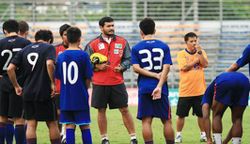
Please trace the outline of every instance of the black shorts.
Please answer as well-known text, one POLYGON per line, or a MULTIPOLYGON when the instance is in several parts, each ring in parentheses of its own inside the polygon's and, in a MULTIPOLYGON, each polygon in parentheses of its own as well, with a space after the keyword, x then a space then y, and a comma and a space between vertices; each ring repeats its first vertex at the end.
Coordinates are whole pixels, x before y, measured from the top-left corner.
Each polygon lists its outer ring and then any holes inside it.
POLYGON ((60 111, 60 94, 56 94, 54 98, 55 104, 56 105, 56 109, 59 109, 60 111))
POLYGON ((192 114, 198 116, 198 117, 202 117, 202 106, 201 104, 202 96, 194 96, 192 97, 180 97, 178 101, 176 115, 177 115, 182 118, 188 116, 189 114, 189 112, 191 108, 191 106, 193 111, 192 114))
POLYGON ((7 82, 6 84, 1 78, 0 81, 0 115, 3 116, 13 118, 23 118, 23 100, 22 96, 20 96, 16 95, 15 90, 11 84, 12 83, 7 82))
POLYGON ((107 108, 107 106, 108 104, 110 109, 111 109, 127 107, 128 105, 128 95, 124 83, 122 84, 110 86, 95 85, 93 84, 92 100, 91 103, 92 107, 97 108, 107 108))
POLYGON ((24 116, 26 120, 46 121, 53 121, 57 120, 56 108, 54 100, 50 99, 52 100, 46 101, 24 101, 24 116))

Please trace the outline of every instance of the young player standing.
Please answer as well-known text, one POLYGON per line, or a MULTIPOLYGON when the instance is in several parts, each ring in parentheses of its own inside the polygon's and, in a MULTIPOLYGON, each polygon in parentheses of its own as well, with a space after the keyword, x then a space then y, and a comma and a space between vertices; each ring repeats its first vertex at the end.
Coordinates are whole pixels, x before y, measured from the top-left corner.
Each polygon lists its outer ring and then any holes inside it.
POLYGON ((168 73, 172 64, 169 47, 166 44, 159 40, 154 39, 153 37, 155 33, 155 25, 154 21, 150 18, 146 18, 141 21, 139 25, 140 29, 140 33, 143 40, 137 44, 132 48, 132 62, 134 71, 139 74, 138 79, 139 98, 138 107, 138 111, 137 118, 142 120, 142 132, 145 144, 153 144, 153 135, 151 125, 154 117, 160 118, 163 124, 163 128, 166 144, 174 144, 174 131, 172 127, 171 120, 171 111, 169 102, 168 97, 168 87, 166 83, 168 73))
POLYGON ((61 110, 60 119, 60 123, 65 124, 66 126, 66 140, 67 144, 75 144, 75 125, 79 125, 82 133, 82 143, 87 144, 92 144, 91 134, 89 126, 90 122, 90 114, 88 89, 90 85, 91 78, 93 74, 89 56, 86 52, 82 51, 79 47, 81 40, 81 33, 80 28, 72 27, 67 30, 67 37, 69 44, 69 46, 66 51, 59 55, 57 60, 56 67, 56 77, 60 80, 61 84, 60 99, 61 110))

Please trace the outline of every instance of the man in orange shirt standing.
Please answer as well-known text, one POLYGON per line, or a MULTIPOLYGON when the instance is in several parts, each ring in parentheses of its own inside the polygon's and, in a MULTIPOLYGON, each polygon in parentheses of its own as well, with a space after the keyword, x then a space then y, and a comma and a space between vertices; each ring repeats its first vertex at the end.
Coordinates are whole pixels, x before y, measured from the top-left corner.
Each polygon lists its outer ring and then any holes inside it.
POLYGON ((181 133, 184 126, 185 119, 188 115, 191 108, 191 106, 193 110, 192 114, 198 116, 198 123, 201 133, 200 142, 206 142, 206 136, 204 130, 202 115, 202 110, 201 103, 202 97, 206 89, 204 70, 208 65, 207 56, 205 52, 201 47, 198 42, 198 38, 196 34, 192 32, 188 32, 184 37, 186 45, 186 49, 183 50, 177 53, 177 59, 179 70, 179 75, 180 79, 179 84, 179 98, 177 106, 177 111, 176 113, 178 117, 176 123, 177 127, 177 131, 176 135, 175 142, 178 143, 182 142, 182 137, 181 133))

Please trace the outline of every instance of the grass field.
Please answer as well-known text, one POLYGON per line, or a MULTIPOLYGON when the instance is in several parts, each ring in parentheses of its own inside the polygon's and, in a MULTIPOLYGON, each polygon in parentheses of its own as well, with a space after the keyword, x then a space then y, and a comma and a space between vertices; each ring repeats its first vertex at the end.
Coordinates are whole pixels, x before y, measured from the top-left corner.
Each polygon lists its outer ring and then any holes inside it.
MULTIPOLYGON (((123 124, 119 110, 107 110, 108 122, 108 133, 111 144, 129 144, 129 136, 123 124)), ((186 118, 186 122, 183 131, 183 144, 199 144, 199 130, 196 121, 196 117, 192 116, 186 118)), ((250 108, 248 107, 245 112, 243 124, 243 128, 244 133, 243 135, 242 144, 250 144, 250 108)), ((164 144, 164 140, 162 126, 160 120, 156 119, 153 122, 154 140, 155 144, 164 144)), ((91 129, 93 141, 94 144, 100 144, 100 139, 97 122, 96 120, 97 112, 95 109, 91 109, 91 114, 92 120, 91 129)), ((44 123, 40 123, 37 131, 38 139, 38 144, 49 144, 48 131, 46 126, 44 123)), ((141 132, 141 122, 136 119, 137 107, 130 107, 130 110, 133 116, 135 122, 137 135, 139 142, 139 144, 143 144, 143 140, 141 132)), ((224 131, 222 136, 225 137, 228 130, 231 126, 231 121, 230 110, 227 110, 224 116, 223 121, 223 127, 224 131)), ((76 143, 81 144, 81 135, 78 127, 76 135, 76 143)), ((176 109, 174 106, 172 109, 172 114, 173 120, 172 118, 174 128, 175 130, 175 122, 176 118, 175 113, 176 109)))

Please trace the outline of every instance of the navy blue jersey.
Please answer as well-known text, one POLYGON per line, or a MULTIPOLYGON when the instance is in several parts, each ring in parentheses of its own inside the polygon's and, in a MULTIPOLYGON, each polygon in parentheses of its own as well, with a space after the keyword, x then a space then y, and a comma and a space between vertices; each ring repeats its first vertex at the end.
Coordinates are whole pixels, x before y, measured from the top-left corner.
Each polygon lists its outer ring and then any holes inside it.
POLYGON ((216 77, 216 78, 209 86, 206 91, 203 97, 202 104, 207 103, 212 106, 212 103, 213 99, 214 99, 226 105, 231 106, 245 106, 248 104, 249 90, 250 86, 248 78, 243 74, 239 72, 225 72, 216 77))
POLYGON ((55 47, 49 44, 45 43, 35 43, 26 47, 22 50, 18 52, 11 62, 23 71, 23 75, 25 79, 23 88, 23 92, 24 100, 27 101, 45 101, 51 98, 50 93, 51 95, 51 82, 48 74, 46 62, 47 60, 51 60, 55 61, 56 54, 55 47))
MULTIPOLYGON (((136 44, 132 49, 131 60, 132 64, 139 64, 141 68, 142 68, 149 71, 158 73, 162 72, 164 63, 165 64, 170 64, 171 66, 172 62, 170 52, 168 45, 159 40, 144 40, 136 44)), ((139 93, 152 93, 153 91, 156 87, 159 81, 158 79, 142 75, 139 75, 138 80, 139 93)), ((166 88, 164 85, 162 92, 168 95, 167 86, 166 84, 166 88)))
POLYGON ((250 61, 250 45, 248 45, 244 50, 241 57, 236 61, 236 62, 239 67, 242 67, 246 65, 247 63, 249 66, 249 76, 250 74, 250 63, 249 65, 250 61))
POLYGON ((90 60, 90 59, 87 53, 81 50, 66 50, 58 56, 56 64, 56 72, 55 74, 56 78, 60 80, 60 84, 61 88, 60 93, 60 106, 61 110, 84 110, 89 109, 88 99, 89 97, 86 84, 86 80, 88 79, 90 80, 93 74, 92 67, 90 60))
MULTIPOLYGON (((18 36, 10 36, 12 37, 7 37, 0 40, 0 75, 7 75, 7 73, 6 71, 8 66, 12 59, 16 54, 17 52, 21 50, 26 46, 32 43, 28 40, 18 36)), ((17 76, 19 72, 17 70, 17 76)))

